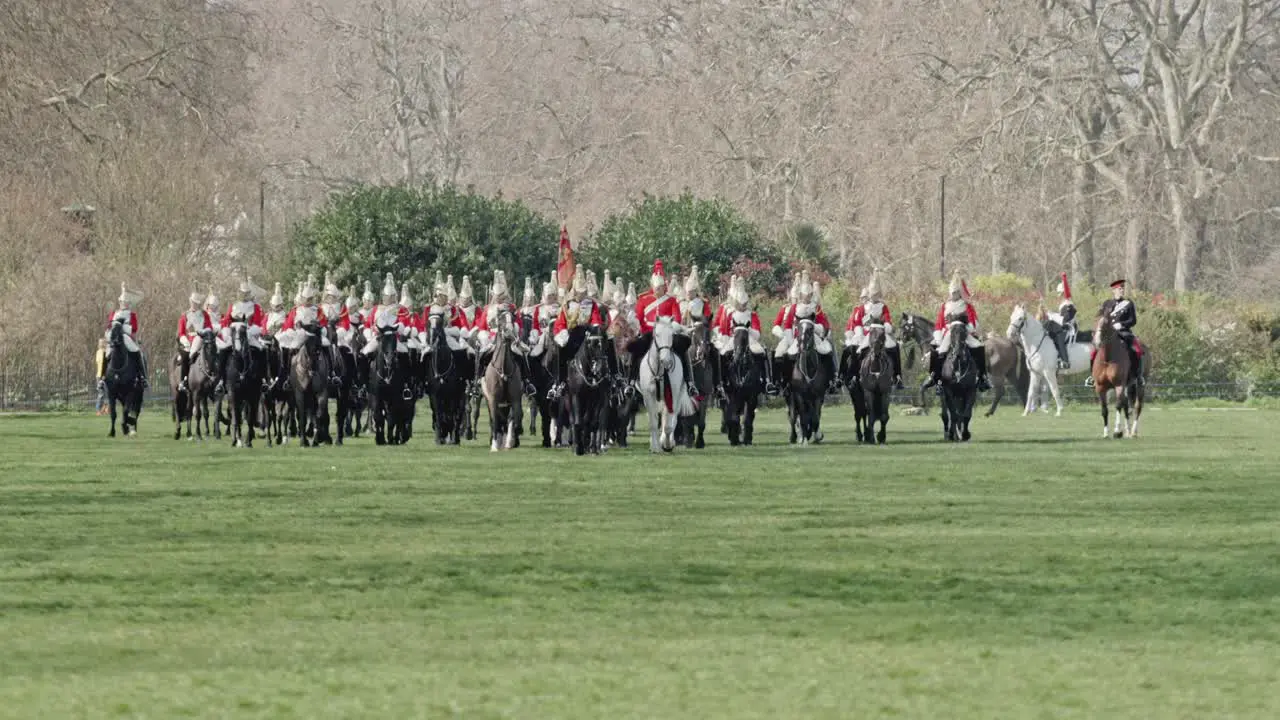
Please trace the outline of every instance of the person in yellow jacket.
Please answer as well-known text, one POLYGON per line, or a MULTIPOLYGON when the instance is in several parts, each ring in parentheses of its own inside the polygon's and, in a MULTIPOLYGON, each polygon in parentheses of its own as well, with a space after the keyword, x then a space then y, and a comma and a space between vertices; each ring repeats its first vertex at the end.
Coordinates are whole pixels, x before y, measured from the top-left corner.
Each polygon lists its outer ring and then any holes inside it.
POLYGON ((95 411, 97 415, 102 416, 106 411, 105 405, 106 401, 106 389, 104 381, 107 343, 105 338, 99 338, 97 349, 94 355, 94 359, 97 395, 95 411))

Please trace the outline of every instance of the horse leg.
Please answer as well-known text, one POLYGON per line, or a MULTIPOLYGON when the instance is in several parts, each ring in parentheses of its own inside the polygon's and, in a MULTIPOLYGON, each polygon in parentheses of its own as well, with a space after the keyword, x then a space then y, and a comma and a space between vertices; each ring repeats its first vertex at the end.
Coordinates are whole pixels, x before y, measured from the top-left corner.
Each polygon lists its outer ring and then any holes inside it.
POLYGON ((646 400, 650 430, 651 448, 651 453, 657 453, 661 452, 661 447, 659 437, 661 419, 659 406, 662 401, 660 398, 652 402, 646 400))
POLYGON ((1102 390, 1098 393, 1100 409, 1103 421, 1102 436, 1105 439, 1110 438, 1107 394, 1107 390, 1102 390))
POLYGON ((797 411, 795 406, 796 400, 796 394, 792 393, 787 402, 787 412, 788 422, 790 429, 789 444, 797 444, 797 411))
POLYGON ((758 393, 752 392, 746 400, 745 411, 745 417, 742 422, 743 430, 743 444, 750 447, 753 443, 754 427, 758 393))
POLYGON ((1063 409, 1060 387, 1057 380, 1056 373, 1046 375, 1045 380, 1056 406, 1056 417, 1061 417, 1063 409))
POLYGON ((1026 417, 1034 411, 1037 397, 1039 392, 1040 374, 1037 370, 1033 369, 1030 372, 1029 383, 1026 400, 1024 407, 1023 417, 1026 417))
POLYGON ((985 412, 985 417, 991 417, 996 411, 1002 399, 1005 392, 1006 380, 1002 377, 993 377, 991 380, 994 392, 994 396, 990 408, 985 412))

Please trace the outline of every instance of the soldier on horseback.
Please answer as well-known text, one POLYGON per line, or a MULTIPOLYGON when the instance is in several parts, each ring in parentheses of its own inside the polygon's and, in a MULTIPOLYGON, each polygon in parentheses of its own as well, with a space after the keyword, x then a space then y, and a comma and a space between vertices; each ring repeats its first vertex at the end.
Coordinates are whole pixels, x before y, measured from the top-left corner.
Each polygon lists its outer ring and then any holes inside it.
POLYGON ((458 293, 456 305, 465 327, 469 331, 476 327, 479 315, 479 309, 474 300, 472 285, 468 275, 463 275, 461 287, 458 293))
MULTIPOLYGON (((504 310, 510 314, 514 322, 516 315, 516 308, 511 299, 504 271, 495 270, 492 284, 490 288, 490 304, 477 314, 477 320, 473 331, 478 343, 479 367, 483 368, 487 365, 495 344, 494 337, 499 330, 499 315, 504 310)), ((512 346, 512 351, 519 355, 523 355, 522 348, 517 345, 512 346)), ((531 293, 532 287, 526 289, 531 293)))
POLYGON ((287 315, 280 331, 277 335, 279 344, 283 347, 292 350, 297 350, 305 346, 308 331, 319 333, 320 346, 327 352, 332 351, 326 329, 329 321, 322 308, 315 304, 317 293, 314 276, 308 276, 307 280, 300 287, 296 296, 296 305, 287 315))
POLYGON ((379 334, 383 328, 395 328, 397 336, 397 354, 406 354, 410 351, 408 343, 412 337, 416 324, 411 315, 408 307, 410 300, 407 283, 405 283, 398 297, 395 282, 392 274, 387 272, 382 290, 381 303, 375 306, 365 318, 364 335, 366 343, 360 352, 365 355, 371 355, 379 349, 379 334))
POLYGON ((1061 280, 1056 289, 1062 299, 1057 311, 1047 313, 1043 324, 1046 332, 1052 340, 1058 355, 1058 369, 1069 369, 1070 364, 1067 346, 1074 341, 1077 333, 1076 316, 1077 310, 1072 298, 1067 276, 1065 272, 1061 274, 1061 280))
POLYGON ((853 310, 845 329, 845 345, 856 350, 859 363, 865 358, 870 349, 868 329, 874 325, 882 325, 885 331, 885 347, 893 364, 894 380, 895 385, 899 390, 904 387, 901 375, 901 350, 893 334, 892 313, 882 299, 878 270, 873 272, 871 279, 867 287, 862 290, 860 297, 865 300, 853 310))
MULTIPOLYGON (((1129 353, 1131 366, 1135 381, 1140 387, 1146 384, 1142 364, 1142 346, 1132 329, 1136 325, 1137 319, 1136 307, 1132 300, 1125 297, 1126 281, 1121 279, 1110 284, 1114 296, 1105 302, 1099 310, 1098 317, 1104 321, 1111 323, 1117 334, 1124 342, 1129 353)), ((1092 366, 1098 351, 1096 343, 1090 352, 1090 366, 1092 366)), ((1086 379, 1086 386, 1093 386, 1093 377, 1086 379)))
POLYGON ((273 293, 269 301, 270 309, 267 316, 265 335, 269 337, 275 337, 282 329, 287 315, 284 298, 282 292, 282 283, 276 282, 274 288, 273 293))
POLYGON ((553 341, 557 347, 556 351, 556 381, 548 393, 548 399, 557 400, 563 393, 566 386, 569 361, 575 356, 585 337, 585 329, 590 326, 603 327, 603 320, 600 307, 589 288, 581 265, 577 265, 571 287, 572 297, 561 307, 551 331, 553 341))
POLYGON ((221 326, 217 336, 218 357, 216 371, 218 382, 215 393, 225 392, 224 372, 227 360, 231 353, 233 342, 232 333, 238 324, 247 326, 247 335, 250 347, 259 350, 266 350, 260 337, 267 327, 267 318, 257 300, 260 296, 265 295, 265 290, 255 285, 250 277, 246 277, 239 286, 240 299, 229 306, 221 321, 221 326))
POLYGON ((209 315, 201 306, 204 297, 197 292, 192 292, 189 298, 190 308, 180 316, 178 327, 178 336, 181 379, 178 388, 181 392, 189 392, 189 372, 192 358, 199 353, 201 342, 201 332, 213 328, 212 320, 209 315))
MULTIPOLYGON (((439 271, 437 270, 433 290, 432 302, 425 307, 418 324, 426 334, 430 332, 432 317, 438 318, 442 325, 449 350, 457 351, 469 348, 461 338, 466 334, 466 328, 461 316, 450 300, 452 284, 443 280, 439 271)), ((420 339, 424 354, 430 354, 435 350, 432 338, 428 336, 420 339)))
POLYGON ((950 348, 951 333, 950 328, 951 323, 964 323, 967 329, 965 342, 972 355, 978 370, 978 386, 980 391, 992 389, 987 377, 987 366, 985 348, 977 336, 978 320, 976 310, 968 300, 969 296, 966 284, 957 270, 950 283, 948 297, 939 309, 934 331, 929 360, 930 374, 921 389, 938 386, 937 392, 940 396, 942 388, 940 384, 943 360, 950 348))
POLYGON ((216 333, 221 330, 221 319, 223 314, 219 309, 219 300, 210 287, 210 291, 205 296, 202 306, 203 311, 208 315, 211 321, 210 328, 216 333))
POLYGON ((810 281, 808 270, 802 272, 795 292, 797 301, 783 319, 780 341, 775 351, 775 357, 782 361, 782 379, 791 376, 791 368, 800 350, 795 335, 800 322, 811 321, 815 326, 815 348, 821 361, 825 366, 829 380, 827 393, 838 392, 839 380, 836 370, 832 344, 830 340, 830 323, 821 305, 819 284, 810 281))
MULTIPOLYGON (((109 316, 104 337, 109 341, 112 325, 117 322, 121 323, 123 331, 125 347, 131 357, 137 362, 140 369, 140 383, 144 389, 149 387, 148 373, 146 366, 146 357, 141 348, 139 334, 139 324, 136 308, 144 296, 141 292, 129 290, 126 284, 122 282, 120 295, 118 299, 118 309, 109 316)), ((112 349, 109 344, 106 350, 106 358, 110 357, 112 349)), ((97 378, 100 385, 105 381, 105 373, 97 378)), ((103 362, 103 374, 108 363, 103 362)))
POLYGON ((702 395, 694 380, 688 353, 690 341, 680 325, 681 311, 678 300, 667 293, 667 280, 661 260, 655 260, 650 280, 650 289, 638 297, 635 306, 640 335, 628 347, 633 357, 632 370, 633 380, 638 378, 640 365, 652 342, 654 325, 662 318, 668 318, 676 328, 677 334, 673 341, 672 350, 681 361, 689 395, 696 399, 702 395))
POLYGON ((748 327, 748 347, 761 377, 765 379, 767 386, 772 386, 771 365, 767 358, 766 350, 761 341, 761 325, 758 313, 750 307, 750 300, 744 278, 734 275, 730 280, 726 300, 716 313, 715 342, 720 357, 727 357, 733 354, 733 338, 736 327, 748 327))
POLYGON ((682 318, 686 327, 692 327, 695 322, 702 322, 708 331, 710 343, 710 357, 707 361, 711 363, 713 376, 712 385, 714 391, 721 387, 721 378, 719 353, 714 341, 714 332, 711 305, 700 282, 700 272, 697 265, 693 265, 689 276, 684 283, 684 301, 682 305, 682 318))

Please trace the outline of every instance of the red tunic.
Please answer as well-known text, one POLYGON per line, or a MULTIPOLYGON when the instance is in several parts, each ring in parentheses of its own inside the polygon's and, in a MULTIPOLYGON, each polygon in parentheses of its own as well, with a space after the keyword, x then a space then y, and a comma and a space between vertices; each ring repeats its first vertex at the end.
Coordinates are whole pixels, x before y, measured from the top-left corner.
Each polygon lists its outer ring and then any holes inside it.
POLYGON ((721 327, 722 321, 727 312, 727 306, 723 303, 718 306, 712 321, 712 327, 719 328, 721 327))
MULTIPOLYGON (((129 311, 129 320, 131 332, 129 333, 133 336, 136 336, 138 332, 138 324, 137 313, 134 311, 129 311)), ((106 329, 110 329, 117 311, 113 311, 109 317, 106 325, 106 329)))
MULTIPOLYGON (((721 306, 721 311, 717 311, 716 329, 721 335, 730 336, 733 331, 733 316, 735 312, 726 311, 724 306, 721 306)), ((750 315, 750 329, 760 332, 761 326, 758 313, 752 311, 750 315)))
MULTIPOLYGON (((462 330, 466 330, 465 322, 455 306, 449 305, 447 308, 447 317, 445 321, 445 327, 454 327, 462 330)), ((421 332, 425 332, 429 324, 431 313, 431 306, 427 306, 418 318, 417 323, 417 327, 421 332)))
POLYGON ((204 328, 188 328, 187 317, 188 313, 184 312, 180 317, 178 328, 178 336, 193 339, 204 329, 212 329, 212 321, 207 311, 201 310, 203 317, 204 328))
MULTIPOLYGON (((488 327, 488 321, 489 307, 485 307, 482 312, 477 312, 475 324, 475 329, 479 331, 490 331, 494 330, 488 327)), ((505 307, 511 312, 514 318, 517 309, 513 303, 504 303, 505 307)))
MULTIPOLYGON (((294 329, 295 317, 298 307, 294 307, 287 315, 281 329, 286 330, 294 329)), ((317 323, 319 327, 327 327, 328 321, 321 308, 316 306, 317 323)))
MULTIPOLYGON (((566 307, 561 309, 553 325, 552 332, 553 336, 569 329, 566 311, 566 307)), ((604 324, 601 316, 599 303, 593 302, 590 316, 587 324, 601 326, 604 324)))
MULTIPOLYGON (((830 332, 830 324, 822 308, 819 305, 815 310, 812 318, 815 323, 823 327, 826 331, 830 332)), ((796 318, 795 313, 791 312, 785 319, 783 327, 784 330, 794 330, 796 318)))
MULTIPOLYGON (((946 302, 940 307, 935 325, 935 330, 945 331, 947 327, 946 310, 946 302)), ((971 303, 966 303, 966 312, 969 324, 977 327, 978 317, 976 311, 971 303)))
MULTIPOLYGON (((248 322, 249 326, 257 326, 262 332, 266 333, 267 316, 259 304, 254 303, 254 310, 252 315, 248 322)), ((232 310, 237 303, 232 303, 228 308, 221 320, 221 328, 229 328, 233 321, 232 314, 232 310)))
POLYGON ((455 306, 455 310, 463 323, 462 327, 466 330, 471 330, 479 319, 480 315, 478 307, 474 305, 467 309, 455 306), (472 315, 468 318, 468 312, 472 315))
POLYGON ((681 316, 679 303, 674 297, 668 296, 659 299, 649 293, 647 297, 637 303, 636 311, 641 333, 651 333, 659 318, 667 317, 679 323, 681 316))
MULTIPOLYGON (((875 322, 875 318, 866 318, 865 305, 858 305, 854 310, 846 326, 845 330, 850 331, 863 326, 868 320, 875 322)), ((892 317, 889 307, 885 304, 882 304, 882 313, 879 322, 883 324, 890 324, 892 317)))
POLYGON ((795 303, 789 303, 780 308, 775 318, 773 325, 775 327, 791 327, 787 324, 789 321, 789 317, 794 314, 795 303))

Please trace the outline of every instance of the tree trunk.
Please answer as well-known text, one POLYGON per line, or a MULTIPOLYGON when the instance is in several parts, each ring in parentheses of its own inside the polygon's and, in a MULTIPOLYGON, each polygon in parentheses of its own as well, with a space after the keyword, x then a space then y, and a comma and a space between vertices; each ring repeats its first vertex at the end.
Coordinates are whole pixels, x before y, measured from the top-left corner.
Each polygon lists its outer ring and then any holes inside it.
POLYGON ((1073 250, 1071 255, 1072 275, 1080 281, 1092 284, 1094 280, 1094 234, 1095 224, 1093 196, 1096 190, 1096 171, 1090 163, 1076 161, 1073 171, 1073 185, 1071 235, 1070 239, 1073 250))
POLYGON ((1146 289, 1148 284, 1146 274, 1148 259, 1148 239, 1145 219, 1136 204, 1128 209, 1130 214, 1126 223, 1125 266, 1125 278, 1134 289, 1146 289))
POLYGON ((1199 279, 1200 266, 1207 241, 1208 221, 1206 210, 1208 203, 1206 197, 1199 197, 1175 180, 1168 184, 1170 208, 1174 218, 1176 242, 1176 259, 1174 283, 1175 292, 1182 293, 1194 290, 1199 279))

